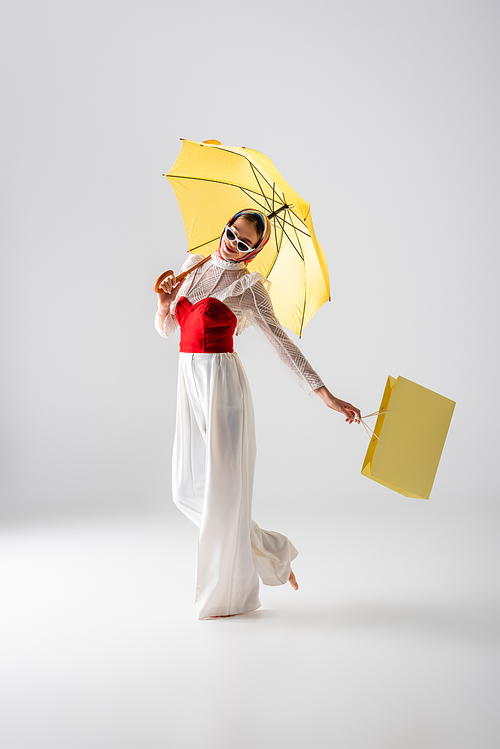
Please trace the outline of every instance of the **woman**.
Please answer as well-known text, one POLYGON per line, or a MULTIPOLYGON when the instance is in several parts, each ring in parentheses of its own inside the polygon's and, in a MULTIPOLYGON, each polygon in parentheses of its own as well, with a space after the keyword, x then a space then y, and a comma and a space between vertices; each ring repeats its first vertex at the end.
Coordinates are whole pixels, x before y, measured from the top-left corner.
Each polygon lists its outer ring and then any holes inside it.
MULTIPOLYGON (((259 608, 259 577, 265 585, 280 585, 289 581, 294 589, 299 589, 290 564, 299 552, 287 538, 278 532, 262 530, 251 517, 253 479, 256 451, 253 406, 248 381, 238 355, 233 349, 233 333, 239 334, 250 324, 260 329, 272 344, 283 362, 291 369, 306 389, 319 395, 328 407, 345 415, 347 423, 360 422, 360 409, 333 396, 293 342, 287 336, 275 315, 267 289, 269 282, 259 273, 250 273, 246 266, 270 239, 270 225, 268 217, 254 209, 244 209, 230 219, 221 236, 218 249, 208 260, 178 284, 173 274, 161 282, 155 326, 161 337, 169 337, 179 326, 181 331, 176 427, 174 442, 172 480, 174 502, 199 528, 196 587, 196 610, 198 619, 218 618, 249 612, 259 608)), ((180 271, 186 271, 201 260, 202 256, 190 255, 180 271)))

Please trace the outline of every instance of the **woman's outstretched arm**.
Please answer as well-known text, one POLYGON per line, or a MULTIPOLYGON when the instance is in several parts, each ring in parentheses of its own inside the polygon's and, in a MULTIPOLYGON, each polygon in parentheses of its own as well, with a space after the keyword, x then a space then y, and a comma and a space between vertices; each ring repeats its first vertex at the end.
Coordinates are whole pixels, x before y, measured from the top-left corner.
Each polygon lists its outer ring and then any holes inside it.
POLYGON ((257 282, 245 291, 241 300, 241 310, 253 325, 262 331, 278 353, 279 357, 309 390, 318 395, 328 407, 345 415, 347 423, 360 422, 361 414, 358 408, 347 402, 335 397, 328 389, 294 342, 288 337, 275 315, 271 300, 268 293, 261 282, 257 282))
POLYGON ((356 407, 349 403, 339 399, 332 395, 325 385, 313 391, 318 394, 328 407, 343 414, 346 418, 345 420, 349 423, 353 423, 353 421, 360 424, 361 415, 360 410, 356 407))

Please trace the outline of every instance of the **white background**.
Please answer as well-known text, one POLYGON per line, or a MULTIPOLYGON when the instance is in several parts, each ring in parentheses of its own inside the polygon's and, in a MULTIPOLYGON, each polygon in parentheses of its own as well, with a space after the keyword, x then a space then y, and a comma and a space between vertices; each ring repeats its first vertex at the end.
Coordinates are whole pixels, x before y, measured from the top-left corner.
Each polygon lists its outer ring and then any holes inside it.
POLYGON ((31 2, 4 3, 2 30, 2 236, 3 404, 2 537, 4 603, 5 742, 7 747, 163 747, 304 746, 494 749, 500 740, 493 704, 498 652, 498 546, 497 429, 499 186, 498 4, 491 2, 299 2, 205 3, 31 2), (329 264, 332 298, 309 324, 298 344, 333 393, 369 412, 377 410, 388 375, 406 377, 457 402, 430 501, 407 499, 359 475, 368 440, 364 432, 301 391, 252 328, 236 342, 254 394, 259 444, 253 514, 259 525, 286 533, 301 552, 294 565, 301 589, 262 589, 263 609, 248 616, 203 623, 193 618, 196 531, 170 502, 170 456, 174 427, 178 340, 162 340, 152 327, 157 298, 151 289, 159 273, 184 261, 186 240, 178 204, 164 174, 177 158, 181 137, 255 148, 269 156, 286 179, 311 205, 314 224, 329 264))

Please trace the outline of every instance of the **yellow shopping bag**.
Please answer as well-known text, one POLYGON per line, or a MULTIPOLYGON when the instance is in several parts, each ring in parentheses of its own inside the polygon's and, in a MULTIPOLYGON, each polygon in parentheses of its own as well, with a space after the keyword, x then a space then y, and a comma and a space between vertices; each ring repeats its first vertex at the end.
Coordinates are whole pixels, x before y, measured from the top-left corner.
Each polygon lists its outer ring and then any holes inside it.
POLYGON ((360 473, 407 497, 423 499, 429 498, 455 405, 454 401, 400 376, 396 378, 389 376, 386 385, 374 431, 360 473))

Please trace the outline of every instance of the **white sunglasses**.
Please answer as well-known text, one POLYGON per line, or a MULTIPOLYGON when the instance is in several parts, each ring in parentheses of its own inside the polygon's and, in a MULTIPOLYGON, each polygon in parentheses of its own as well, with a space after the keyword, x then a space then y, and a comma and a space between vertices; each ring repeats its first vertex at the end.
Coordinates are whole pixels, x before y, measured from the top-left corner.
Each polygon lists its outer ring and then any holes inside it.
POLYGON ((250 247, 242 241, 238 239, 234 232, 233 232, 228 224, 225 228, 224 234, 228 241, 232 242, 236 241, 237 245, 237 250, 242 253, 247 253, 252 252, 255 248, 250 247))

